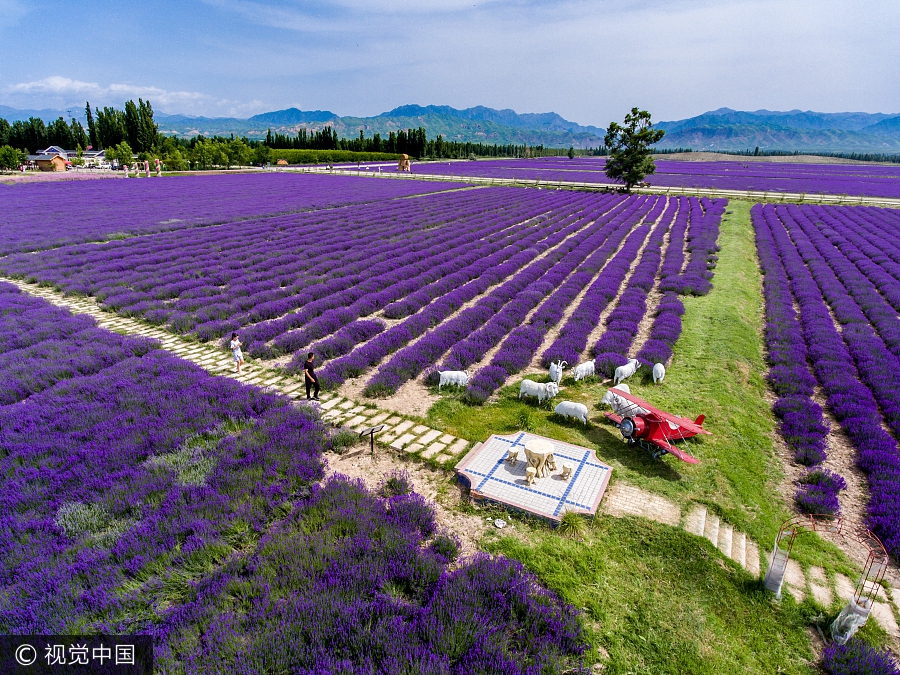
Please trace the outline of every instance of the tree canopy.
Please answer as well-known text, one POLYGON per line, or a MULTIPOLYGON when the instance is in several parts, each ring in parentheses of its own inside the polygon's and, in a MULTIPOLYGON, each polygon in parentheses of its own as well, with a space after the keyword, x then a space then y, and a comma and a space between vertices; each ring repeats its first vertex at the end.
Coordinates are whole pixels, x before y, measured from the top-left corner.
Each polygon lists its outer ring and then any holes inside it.
POLYGON ((625 117, 624 126, 613 121, 608 127, 604 143, 608 151, 605 173, 611 179, 624 181, 626 190, 630 192, 633 186, 643 181, 644 177, 655 172, 655 165, 652 155, 651 146, 661 140, 665 131, 652 129, 651 113, 634 107, 625 117))

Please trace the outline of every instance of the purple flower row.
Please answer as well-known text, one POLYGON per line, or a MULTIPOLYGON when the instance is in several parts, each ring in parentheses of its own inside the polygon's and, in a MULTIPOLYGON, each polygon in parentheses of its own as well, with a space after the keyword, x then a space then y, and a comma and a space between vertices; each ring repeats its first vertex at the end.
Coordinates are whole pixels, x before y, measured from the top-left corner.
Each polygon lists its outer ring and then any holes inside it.
POLYGON ((573 225, 564 220, 553 220, 539 228, 531 228, 519 240, 482 259, 484 272, 470 279, 466 273, 455 273, 446 278, 445 293, 432 302, 423 297, 426 307, 345 356, 330 362, 321 372, 322 382, 327 386, 338 386, 348 378, 356 377, 408 343, 444 321, 454 312, 495 285, 512 276, 532 261, 536 255, 551 248, 581 227, 577 224, 573 225))
MULTIPOLYGON (((815 467, 826 459, 826 437, 829 431, 822 409, 812 398, 816 382, 807 365, 808 355, 803 333, 793 302, 790 284, 769 232, 757 226, 757 246, 764 278, 764 290, 766 310, 766 338, 769 367, 768 381, 778 397, 772 409, 779 421, 779 433, 793 453, 796 461, 809 467, 815 467)), ((821 514, 837 514, 840 509, 838 493, 844 486, 843 478, 815 468, 803 477, 795 497, 798 508, 808 513, 821 514)))
POLYGON ((3 188, 4 212, 0 220, 0 254, 49 248, 67 244, 236 221, 263 215, 311 210, 433 192, 459 186, 453 183, 425 183, 417 181, 376 181, 355 177, 267 173, 252 175, 245 174, 174 177, 161 180, 122 181, 68 181, 40 184, 17 185, 3 188))
POLYGON ((583 263, 578 270, 548 298, 543 302, 527 324, 514 329, 503 342, 489 364, 478 371, 466 388, 466 399, 476 403, 484 402, 510 376, 522 370, 530 364, 549 330, 560 322, 566 309, 575 299, 580 292, 604 267, 612 254, 634 227, 645 229, 638 223, 655 219, 663 208, 664 200, 649 199, 634 201, 614 218, 606 228, 609 233, 603 245, 583 263))
MULTIPOLYGON (((872 357, 864 352, 870 342, 857 340, 858 334, 848 329, 838 333, 820 284, 829 282, 824 273, 823 264, 812 254, 814 249, 803 236, 803 230, 791 219, 794 210, 758 205, 751 210, 757 232, 760 251, 780 258, 790 284, 791 293, 799 308, 808 361, 827 398, 827 404, 858 451, 857 463, 868 477, 870 493, 868 524, 894 556, 900 553, 900 463, 897 441, 881 427, 883 419, 875 398, 865 382, 865 371, 856 367, 862 363, 867 369, 872 357), (799 247, 808 254, 806 261, 800 254, 799 247), (820 274, 819 280, 813 277, 813 268, 820 274)), ((837 298, 837 289, 833 287, 826 291, 837 298)), ((840 283, 832 277, 831 281, 836 287, 840 283)), ((850 301, 844 298, 843 303, 848 306, 850 301)))
POLYGON ((673 200, 666 213, 652 229, 640 259, 620 296, 616 306, 606 319, 606 330, 593 347, 596 371, 610 378, 617 367, 625 364, 630 347, 647 309, 646 302, 648 293, 653 288, 661 261, 661 247, 678 205, 673 200))
MULTIPOLYGON (((428 286, 440 284, 449 274, 481 266, 483 255, 480 245, 484 239, 493 239, 487 250, 491 252, 519 235, 528 225, 524 222, 515 222, 516 213, 507 211, 501 219, 494 213, 484 214, 477 218, 460 218, 453 229, 444 228, 439 235, 428 238, 429 247, 420 251, 389 251, 389 257, 380 265, 374 265, 366 272, 365 280, 316 302, 305 305, 302 310, 278 322, 270 322, 266 329, 277 323, 282 325, 302 323, 302 328, 283 334, 273 341, 273 353, 297 353, 297 359, 301 359, 301 351, 313 340, 333 332, 348 321, 380 310, 419 291, 427 291, 428 286)), ((257 334, 258 330, 250 330, 251 335, 257 334)))
POLYGON ((681 317, 684 313, 684 305, 676 294, 704 295, 712 288, 711 280, 717 257, 714 253, 719 250, 717 243, 720 219, 727 203, 723 200, 695 200, 688 201, 690 229, 687 238, 690 255, 687 267, 682 275, 684 255, 680 246, 673 245, 685 225, 676 224, 670 234, 670 242, 660 272, 659 289, 666 294, 656 308, 656 316, 649 335, 636 357, 644 364, 667 363, 671 357, 674 346, 681 333, 681 317))
MULTIPOLYGON (((636 215, 629 216, 629 209, 622 209, 620 204, 616 209, 601 215, 591 212, 582 218, 582 222, 591 222, 590 237, 571 237, 558 248, 563 257, 549 272, 531 284, 473 334, 455 345, 443 362, 441 370, 462 370, 482 359, 487 352, 523 323, 530 312, 540 303, 540 308, 528 322, 541 334, 557 323, 566 307, 599 270, 629 231, 622 218, 635 219, 636 215)), ((534 352, 528 355, 529 363, 534 352)))
MULTIPOLYGON (((495 317, 507 303, 515 300, 533 284, 544 277, 565 258, 567 253, 596 234, 594 226, 588 224, 592 218, 573 216, 573 222, 563 230, 545 239, 546 255, 514 271, 514 275, 454 318, 440 325, 414 344, 402 349, 386 363, 382 365, 368 383, 366 390, 367 395, 381 395, 395 392, 403 383, 413 378, 438 361, 444 353, 495 317)), ((550 286, 540 289, 532 287, 522 306, 526 309, 542 298, 541 294, 549 291, 550 286)), ((545 251, 534 249, 530 258, 534 258, 545 251)), ((587 255, 587 251, 582 251, 581 256, 587 255)))

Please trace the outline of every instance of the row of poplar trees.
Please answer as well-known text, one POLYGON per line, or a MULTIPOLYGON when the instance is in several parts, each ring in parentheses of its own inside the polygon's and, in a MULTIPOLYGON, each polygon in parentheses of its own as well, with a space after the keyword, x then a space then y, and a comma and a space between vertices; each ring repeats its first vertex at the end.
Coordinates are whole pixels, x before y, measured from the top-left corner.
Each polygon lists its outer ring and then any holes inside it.
POLYGON ((153 111, 150 102, 139 99, 137 103, 131 100, 126 102, 123 111, 112 107, 93 108, 86 103, 87 130, 78 120, 73 119, 68 123, 61 117, 47 124, 41 119, 35 117, 10 123, 0 117, 0 146, 8 145, 35 153, 50 146, 56 146, 66 149, 87 149, 89 145, 96 150, 115 147, 124 141, 136 152, 151 152, 161 141, 158 128, 153 119, 153 111))

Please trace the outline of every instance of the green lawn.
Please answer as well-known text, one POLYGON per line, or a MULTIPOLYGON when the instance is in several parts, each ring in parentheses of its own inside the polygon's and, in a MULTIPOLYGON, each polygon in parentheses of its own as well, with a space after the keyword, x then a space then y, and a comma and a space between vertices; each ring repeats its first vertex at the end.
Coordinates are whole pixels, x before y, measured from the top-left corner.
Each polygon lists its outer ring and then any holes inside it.
POLYGON ((732 674, 815 673, 809 664, 814 659, 809 640, 809 622, 816 611, 810 604, 798 606, 788 593, 780 603, 736 564, 722 559, 710 543, 677 529, 638 518, 602 518, 586 532, 582 542, 566 538, 547 528, 533 528, 523 540, 509 536, 484 542, 488 551, 520 560, 566 600, 582 610, 590 646, 584 664, 607 663, 606 673, 718 675, 732 674))

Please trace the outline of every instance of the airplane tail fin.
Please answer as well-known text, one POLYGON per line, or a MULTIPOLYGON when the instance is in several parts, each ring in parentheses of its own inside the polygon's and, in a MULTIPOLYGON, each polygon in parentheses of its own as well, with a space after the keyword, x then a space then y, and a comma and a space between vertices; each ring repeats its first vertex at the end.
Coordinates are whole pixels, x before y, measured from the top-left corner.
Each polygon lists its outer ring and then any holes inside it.
POLYGON ((698 426, 702 426, 703 423, 705 419, 705 414, 701 414, 696 418, 695 422, 698 426))

